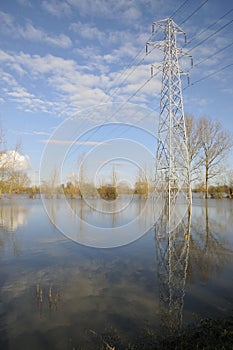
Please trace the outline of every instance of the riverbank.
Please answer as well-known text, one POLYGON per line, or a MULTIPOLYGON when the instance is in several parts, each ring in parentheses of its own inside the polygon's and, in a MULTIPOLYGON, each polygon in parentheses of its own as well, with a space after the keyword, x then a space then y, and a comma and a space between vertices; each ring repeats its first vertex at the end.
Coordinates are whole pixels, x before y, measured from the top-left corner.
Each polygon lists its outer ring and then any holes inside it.
POLYGON ((213 319, 209 318, 201 319, 197 324, 184 327, 180 332, 167 336, 160 336, 150 329, 145 329, 132 344, 124 344, 119 337, 114 331, 106 332, 101 336, 102 344, 99 348, 101 350, 146 350, 198 350, 233 350, 233 315, 232 315, 222 319, 213 319))

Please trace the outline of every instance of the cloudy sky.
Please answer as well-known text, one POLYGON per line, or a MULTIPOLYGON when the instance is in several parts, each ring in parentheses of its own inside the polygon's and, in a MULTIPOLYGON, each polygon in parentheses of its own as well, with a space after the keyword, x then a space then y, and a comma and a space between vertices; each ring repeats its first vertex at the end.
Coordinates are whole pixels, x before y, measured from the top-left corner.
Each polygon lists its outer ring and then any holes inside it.
MULTIPOLYGON (((145 43, 150 40, 152 23, 171 16, 178 25, 186 32, 188 41, 182 47, 193 56, 194 67, 190 68, 189 61, 183 58, 181 63, 190 74, 190 86, 187 88, 187 80, 183 79, 185 112, 197 116, 205 115, 220 121, 225 129, 233 130, 233 89, 232 85, 233 71, 233 41, 232 37, 233 23, 233 8, 231 0, 177 0, 118 0, 42 0, 2 0, 0 6, 0 60, 1 64, 0 97, 0 115, 8 146, 11 150, 19 138, 22 142, 22 151, 29 159, 33 173, 39 170, 40 159, 46 142, 57 127, 68 118, 79 114, 81 122, 86 124, 87 130, 90 126, 88 119, 94 121, 95 115, 89 111, 102 104, 116 103, 121 104, 131 103, 148 111, 152 111, 152 117, 158 114, 161 79, 160 73, 150 80, 151 71, 150 64, 161 62, 162 54, 155 50, 145 57, 145 43), (88 108, 89 112, 82 114, 88 108)), ((87 147, 103 140, 104 130, 101 137, 95 131, 81 141, 82 147, 87 147)), ((142 111, 137 112, 139 117, 124 111, 118 121, 136 124, 140 120, 142 111)), ((114 121, 114 113, 105 110, 97 117, 99 123, 103 121, 114 121)), ((64 138, 63 143, 71 141, 64 138)), ((148 129, 153 128, 152 124, 148 125, 148 129)))

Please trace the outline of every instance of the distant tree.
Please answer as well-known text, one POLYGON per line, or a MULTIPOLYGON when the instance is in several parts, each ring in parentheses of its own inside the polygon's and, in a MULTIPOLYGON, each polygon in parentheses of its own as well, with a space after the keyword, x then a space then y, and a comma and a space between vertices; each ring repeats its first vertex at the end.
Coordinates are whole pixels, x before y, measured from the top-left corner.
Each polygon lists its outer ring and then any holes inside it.
POLYGON ((14 173, 14 179, 13 183, 12 192, 17 193, 21 193, 27 190, 28 187, 30 183, 30 179, 26 173, 17 171, 19 172, 17 172, 14 173))
POLYGON ((79 158, 77 163, 78 173, 78 185, 80 192, 80 197, 83 198, 83 196, 86 192, 87 188, 86 183, 87 179, 87 175, 85 170, 84 163, 85 159, 85 155, 83 153, 79 158))
POLYGON ((134 188, 134 192, 135 194, 144 195, 145 198, 149 197, 148 196, 149 189, 149 185, 147 177, 145 172, 146 171, 141 168, 138 168, 138 172, 135 183, 134 188))
POLYGON ((15 148, 13 152, 11 152, 11 156, 9 160, 10 161, 6 163, 6 168, 8 175, 8 179, 9 187, 8 193, 11 194, 15 189, 18 176, 17 171, 17 157, 21 149, 21 142, 17 142, 15 146, 15 148))
POLYGON ((5 186, 6 170, 7 160, 5 156, 6 155, 5 140, 2 124, 0 122, 0 198, 3 192, 5 192, 5 186))
MULTIPOLYGON (((79 189, 77 185, 77 181, 74 180, 74 182, 72 181, 68 181, 66 184, 66 186, 63 186, 63 192, 65 195, 69 195, 71 199, 75 199, 76 197, 76 195, 80 194, 80 193, 79 189)), ((73 179, 75 178, 72 175, 73 179)))
POLYGON ((227 155, 233 144, 232 140, 232 136, 226 131, 222 130, 221 124, 217 121, 213 121, 205 117, 203 117, 198 120, 198 131, 200 139, 201 147, 201 156, 203 160, 203 163, 205 175, 205 195, 208 199, 208 194, 209 180, 221 173, 221 166, 226 158, 227 155))
POLYGON ((89 179, 88 174, 87 161, 85 157, 85 154, 83 154, 78 158, 77 163, 77 171, 76 169, 77 176, 76 181, 75 183, 79 190, 78 193, 80 196, 82 198, 86 196, 91 197, 96 197, 97 195, 97 190, 95 186, 93 181, 89 179))
POLYGON ((112 186, 116 188, 117 184, 117 174, 115 170, 115 168, 113 165, 112 170, 112 186))
POLYGON ((44 192, 47 198, 53 198, 58 191, 58 170, 56 166, 55 165, 51 172, 48 180, 46 182, 45 179, 42 183, 42 189, 41 187, 42 192, 44 192))
POLYGON ((125 181, 120 181, 122 182, 118 182, 117 186, 117 190, 118 194, 131 194, 132 192, 132 190, 128 183, 125 181))
POLYGON ((200 176, 200 168, 203 163, 203 159, 200 154, 201 146, 200 130, 197 124, 197 120, 191 115, 187 115, 185 118, 186 134, 188 153, 188 166, 190 174, 190 181, 196 181, 200 176))
POLYGON ((98 189, 98 193, 99 193, 101 198, 107 200, 113 200, 117 199, 118 195, 116 187, 114 186, 108 185, 110 186, 102 186, 99 188, 98 189))
POLYGON ((224 175, 225 175, 224 178, 224 184, 228 185, 227 186, 227 194, 228 198, 233 199, 233 170, 231 169, 229 170, 227 170, 224 175))

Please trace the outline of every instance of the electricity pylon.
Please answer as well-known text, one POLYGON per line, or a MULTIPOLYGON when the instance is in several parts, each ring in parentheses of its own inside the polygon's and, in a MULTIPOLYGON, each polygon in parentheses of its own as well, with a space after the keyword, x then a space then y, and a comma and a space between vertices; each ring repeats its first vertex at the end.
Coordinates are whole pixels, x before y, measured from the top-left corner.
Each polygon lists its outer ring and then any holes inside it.
POLYGON ((156 196, 163 199, 163 209, 155 227, 156 231, 155 237, 156 241, 158 281, 160 305, 162 313, 162 324, 173 331, 179 328, 182 323, 182 315, 188 262, 191 218, 191 205, 192 199, 191 188, 189 151, 187 145, 184 111, 183 105, 181 75, 188 75, 188 73, 182 70, 179 63, 179 58, 183 56, 190 56, 181 49, 177 47, 177 34, 183 34, 186 42, 186 36, 183 30, 170 18, 156 22, 152 24, 152 38, 159 37, 162 31, 163 40, 147 42, 146 50, 149 55, 149 46, 163 51, 163 63, 160 65, 152 64, 151 69, 151 76, 154 77, 154 68, 162 72, 162 82, 160 104, 160 112, 158 130, 158 140, 156 156, 156 169, 155 184, 156 196))
POLYGON ((177 34, 183 34, 186 42, 186 36, 183 30, 170 18, 156 22, 152 24, 152 35, 154 36, 163 30, 163 40, 147 42, 146 47, 147 54, 149 54, 149 46, 163 51, 163 65, 152 64, 151 69, 151 75, 154 76, 154 68, 159 69, 162 73, 162 83, 160 105, 160 111, 158 131, 158 142, 156 156, 156 172, 155 183, 156 191, 165 198, 169 216, 173 206, 177 199, 178 195, 186 200, 188 205, 191 203, 190 166, 187 144, 183 103, 182 93, 181 74, 189 75, 181 69, 179 63, 179 56, 191 56, 185 53, 182 49, 177 47, 177 34))

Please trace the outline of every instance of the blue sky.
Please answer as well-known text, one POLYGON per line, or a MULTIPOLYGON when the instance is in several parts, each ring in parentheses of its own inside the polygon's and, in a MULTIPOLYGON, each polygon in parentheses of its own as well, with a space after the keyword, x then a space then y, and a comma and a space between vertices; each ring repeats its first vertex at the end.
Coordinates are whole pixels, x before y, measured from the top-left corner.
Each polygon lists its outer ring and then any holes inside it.
MULTIPOLYGON (((141 135, 131 127, 127 129, 113 127, 112 132, 108 128, 98 128, 93 132, 87 131, 104 122, 125 122, 153 132, 156 128, 161 84, 160 74, 145 84, 150 77, 150 64, 161 61, 161 53, 155 51, 145 57, 145 45, 151 34, 151 23, 174 15, 174 20, 187 34, 188 44, 183 47, 193 56, 194 68, 189 70, 191 84, 184 92, 184 108, 186 113, 196 116, 207 116, 222 123, 224 129, 233 130, 233 89, 232 84, 233 66, 223 69, 232 63, 233 49, 232 39, 233 21, 232 1, 206 0, 168 1, 156 0, 66 0, 62 1, 50 0, 2 0, 0 6, 0 60, 1 64, 0 97, 0 114, 9 150, 19 138, 22 142, 22 153, 29 158, 31 166, 31 175, 38 171, 42 153, 47 141, 61 123, 75 115, 80 128, 72 138, 79 138, 79 144, 73 145, 73 160, 108 138, 123 137, 139 141, 143 144, 149 143, 152 151, 155 139, 143 131, 141 135), (135 106, 136 113, 127 113, 125 108, 129 102, 135 106), (96 106, 104 105, 96 116, 96 106), (107 111, 106 104, 111 105, 107 111), (209 75, 208 79, 200 80, 209 75), (117 106, 123 105, 123 110, 117 106)), ((184 68, 189 68, 187 62, 183 60, 184 68)), ((183 87, 187 87, 187 81, 183 79, 183 87)), ((68 176, 70 170, 68 168, 64 176, 68 176)))

